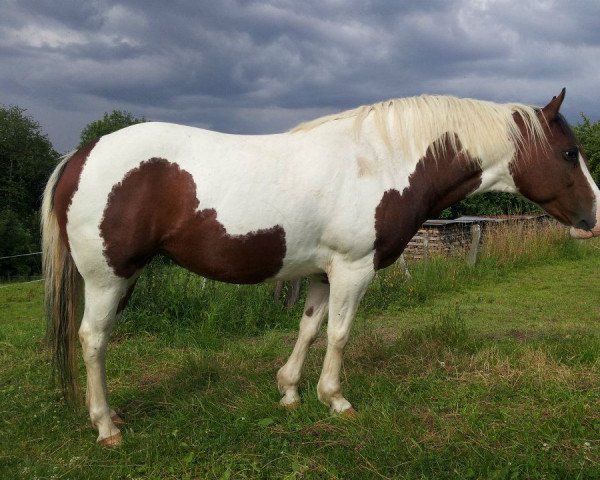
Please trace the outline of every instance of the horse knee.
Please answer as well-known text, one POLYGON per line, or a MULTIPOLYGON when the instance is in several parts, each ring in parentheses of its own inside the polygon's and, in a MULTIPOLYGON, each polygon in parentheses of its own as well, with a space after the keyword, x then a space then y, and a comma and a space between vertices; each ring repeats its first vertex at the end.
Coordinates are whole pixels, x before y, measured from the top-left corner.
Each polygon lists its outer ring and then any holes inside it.
POLYGON ((343 350, 349 339, 350 333, 349 331, 342 331, 330 330, 328 333, 328 344, 338 350, 343 350))

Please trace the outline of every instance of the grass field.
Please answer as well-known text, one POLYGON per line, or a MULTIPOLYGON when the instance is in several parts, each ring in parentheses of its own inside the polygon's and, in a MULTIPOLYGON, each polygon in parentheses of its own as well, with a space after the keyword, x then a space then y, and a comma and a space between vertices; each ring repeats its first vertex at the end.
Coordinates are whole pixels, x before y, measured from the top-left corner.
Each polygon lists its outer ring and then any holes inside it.
POLYGON ((407 282, 394 270, 378 277, 367 295, 346 352, 343 379, 344 392, 359 413, 352 419, 331 416, 316 398, 316 386, 325 345, 321 338, 310 352, 301 389, 303 404, 293 412, 279 408, 274 376, 291 350, 300 309, 287 313, 271 300, 268 285, 257 288, 207 285, 170 266, 156 265, 143 280, 109 347, 108 372, 111 403, 126 421, 123 446, 116 449, 99 448, 83 407, 74 410, 64 406, 49 379, 50 367, 43 349, 42 284, 15 285, 0 289, 0 478, 368 478, 445 479, 493 478, 600 479, 600 252, 598 243, 576 243, 559 236, 543 240, 497 241, 497 252, 490 248, 475 269, 456 259, 436 260, 413 266, 413 279, 407 282), (160 282, 165 270, 170 272, 170 282, 160 282))

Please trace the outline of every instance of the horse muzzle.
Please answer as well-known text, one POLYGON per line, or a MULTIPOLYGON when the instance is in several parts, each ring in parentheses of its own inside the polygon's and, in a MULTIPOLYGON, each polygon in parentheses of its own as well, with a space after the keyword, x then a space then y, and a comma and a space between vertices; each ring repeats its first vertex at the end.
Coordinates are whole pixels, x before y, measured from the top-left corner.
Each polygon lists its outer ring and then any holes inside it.
POLYGON ((595 218, 587 219, 583 219, 570 228, 570 234, 572 238, 581 239, 588 239, 593 237, 600 236, 600 208, 596 212, 595 218))

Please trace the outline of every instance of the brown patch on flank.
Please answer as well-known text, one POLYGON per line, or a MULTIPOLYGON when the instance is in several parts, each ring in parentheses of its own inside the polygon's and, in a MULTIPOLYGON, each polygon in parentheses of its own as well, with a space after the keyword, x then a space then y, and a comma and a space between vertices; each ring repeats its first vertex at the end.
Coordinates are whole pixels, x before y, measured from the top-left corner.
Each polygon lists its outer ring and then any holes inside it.
POLYGON ((375 174, 376 167, 373 161, 361 156, 356 158, 357 169, 357 173, 359 177, 368 176, 375 174))
POLYGON ((314 309, 311 305, 305 312, 305 315, 309 317, 311 317, 314 311, 314 309))
POLYGON ((53 198, 53 208, 57 218, 59 230, 61 238, 68 249, 70 249, 66 228, 67 222, 67 214, 71 204, 74 193, 77 191, 81 172, 88 157, 98 140, 93 141, 79 148, 70 158, 67 162, 55 187, 53 198))
POLYGON ((563 158, 563 152, 578 147, 578 143, 571 129, 565 119, 558 111, 558 106, 554 105, 556 99, 539 112, 549 144, 546 148, 533 141, 520 115, 514 113, 513 117, 524 138, 523 147, 518 151, 510 165, 510 172, 520 193, 540 206, 547 212, 565 225, 575 225, 582 220, 586 220, 592 227, 596 222, 594 207, 595 203, 595 196, 578 162, 574 163, 563 158))
POLYGON ((284 229, 279 225, 241 235, 229 235, 217 218, 217 212, 213 209, 197 210, 200 205, 196 193, 196 186, 191 174, 165 159, 152 158, 129 172, 111 191, 100 227, 105 247, 104 252, 108 262, 118 276, 128 278, 143 267, 156 253, 163 252, 185 268, 208 278, 231 283, 258 283, 272 277, 281 269, 286 250, 284 229))
POLYGON ((395 262, 423 222, 431 215, 436 215, 445 208, 461 200, 480 186, 482 170, 478 162, 471 158, 463 151, 458 138, 456 140, 456 152, 452 147, 449 132, 437 141, 437 151, 445 152, 436 159, 433 154, 433 145, 428 148, 424 157, 420 159, 415 170, 409 177, 409 186, 401 193, 395 189, 390 189, 384 193, 375 211, 375 227, 376 233, 374 263, 375 270, 384 268, 395 262))

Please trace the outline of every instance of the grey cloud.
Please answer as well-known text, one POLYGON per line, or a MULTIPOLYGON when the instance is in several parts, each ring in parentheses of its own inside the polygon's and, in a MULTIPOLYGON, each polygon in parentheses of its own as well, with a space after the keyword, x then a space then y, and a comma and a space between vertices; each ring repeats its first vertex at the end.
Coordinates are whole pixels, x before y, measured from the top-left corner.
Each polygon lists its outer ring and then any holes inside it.
MULTIPOLYGON (((303 119, 387 98, 424 93, 446 93, 503 101, 520 101, 543 104, 564 85, 568 87, 566 114, 574 122, 581 108, 594 118, 600 117, 600 102, 595 94, 600 68, 593 60, 600 57, 600 33, 595 24, 600 14, 600 5, 596 0, 565 2, 546 0, 519 2, 514 0, 410 1, 375 0, 263 1, 224 0, 220 2, 183 0, 167 4, 159 0, 101 1, 7 0, 0 21, 0 103, 19 103, 46 118, 70 114, 86 122, 113 108, 124 108, 149 118, 187 123, 232 132, 270 132, 284 129, 303 119)), ((72 120, 42 121, 62 150, 77 142, 78 130, 72 120)))

